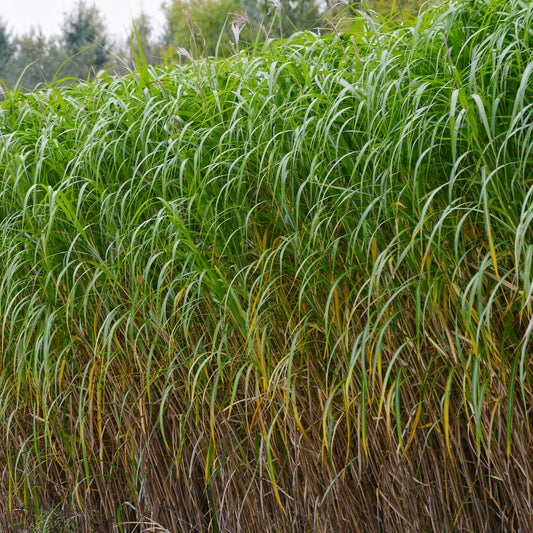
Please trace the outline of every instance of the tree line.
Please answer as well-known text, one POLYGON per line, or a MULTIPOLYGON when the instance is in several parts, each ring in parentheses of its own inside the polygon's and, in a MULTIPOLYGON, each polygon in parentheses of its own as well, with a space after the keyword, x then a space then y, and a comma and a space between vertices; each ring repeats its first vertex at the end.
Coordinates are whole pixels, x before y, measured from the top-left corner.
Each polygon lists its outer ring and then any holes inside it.
POLYGON ((78 0, 71 12, 65 14, 58 36, 46 37, 40 28, 33 28, 25 34, 18 36, 11 35, 6 21, 0 20, 0 79, 4 89, 32 90, 41 85, 55 83, 67 84, 73 81, 90 79, 104 69, 119 73, 132 67, 142 54, 142 62, 156 64, 169 60, 179 61, 180 57, 217 56, 233 54, 236 49, 269 38, 284 38, 296 31, 311 29, 327 31, 333 21, 353 14, 358 9, 372 9, 384 14, 400 15, 417 12, 421 5, 421 0, 375 0, 359 1, 351 4, 334 2, 330 0, 172 0, 162 5, 165 21, 163 30, 156 35, 147 14, 142 12, 131 22, 128 39, 118 42, 113 40, 97 7, 82 0, 78 0))

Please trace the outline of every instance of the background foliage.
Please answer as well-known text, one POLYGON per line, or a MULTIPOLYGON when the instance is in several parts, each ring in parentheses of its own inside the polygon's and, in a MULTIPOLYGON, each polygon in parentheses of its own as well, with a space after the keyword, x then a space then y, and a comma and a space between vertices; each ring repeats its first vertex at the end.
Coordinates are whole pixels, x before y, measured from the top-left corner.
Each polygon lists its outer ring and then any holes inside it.
MULTIPOLYGON (((13 36, 4 22, 0 18, 0 78, 7 87, 30 91, 39 86, 54 83, 61 85, 92 78, 102 69, 108 69, 110 73, 119 74, 136 65, 140 44, 146 64, 162 64, 164 60, 179 61, 178 48, 185 49, 194 56, 221 56, 233 54, 236 40, 230 25, 235 18, 246 21, 239 35, 241 47, 264 41, 268 38, 286 38, 296 31, 307 30, 331 31, 328 20, 335 23, 360 9, 370 8, 387 15, 398 10, 400 5, 391 0, 371 0, 365 3, 348 4, 305 0, 293 2, 282 0, 278 11, 275 2, 251 0, 173 0, 163 5, 166 23, 161 33, 154 32, 148 15, 142 11, 132 22, 127 41, 121 42, 109 36, 99 10, 93 5, 82 0, 78 0, 70 12, 65 12, 59 36, 45 37, 40 28, 33 28, 25 35, 13 36)), ((417 13, 419 6, 417 2, 401 0, 402 14, 417 13)))

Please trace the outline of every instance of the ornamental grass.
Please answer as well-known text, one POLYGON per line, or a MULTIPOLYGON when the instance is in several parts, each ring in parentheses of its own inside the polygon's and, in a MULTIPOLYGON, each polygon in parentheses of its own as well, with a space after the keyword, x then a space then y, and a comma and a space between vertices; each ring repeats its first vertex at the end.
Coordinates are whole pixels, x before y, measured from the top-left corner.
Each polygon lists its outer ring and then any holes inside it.
POLYGON ((520 0, 464 0, 429 10, 410 25, 392 26, 375 15, 356 16, 352 30, 324 36, 301 32, 282 42, 269 41, 225 59, 195 59, 182 66, 144 67, 119 78, 101 74, 96 81, 65 88, 51 86, 30 94, 9 91, 0 105, 0 484, 0 523, 3 531, 153 531, 244 532, 533 531, 532 361, 533 303, 533 3, 520 0))

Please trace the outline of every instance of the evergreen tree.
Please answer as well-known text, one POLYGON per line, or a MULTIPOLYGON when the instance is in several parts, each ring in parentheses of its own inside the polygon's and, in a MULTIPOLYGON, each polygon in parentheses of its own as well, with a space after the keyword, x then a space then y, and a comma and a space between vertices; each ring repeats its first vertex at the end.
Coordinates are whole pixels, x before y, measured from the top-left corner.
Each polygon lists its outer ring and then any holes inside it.
POLYGON ((85 78, 91 70, 97 71, 105 67, 109 58, 109 44, 105 26, 99 11, 95 6, 87 6, 83 0, 78 0, 72 12, 68 13, 65 17, 61 31, 61 43, 67 56, 73 58, 65 68, 69 75, 80 78, 85 78))
POLYGON ((55 39, 45 37, 40 28, 31 28, 29 32, 15 39, 13 43, 13 52, 4 69, 3 79, 8 87, 14 88, 20 77, 19 90, 33 90, 40 84, 52 82, 63 59, 62 53, 55 39))
POLYGON ((146 13, 142 12, 132 20, 132 27, 129 33, 129 39, 127 51, 123 55, 129 59, 132 64, 135 64, 135 55, 140 58, 141 52, 147 64, 155 64, 161 60, 159 56, 163 55, 158 49, 152 38, 153 31, 149 16, 146 13))
POLYGON ((0 77, 4 76, 7 66, 13 55, 15 51, 15 45, 10 35, 4 22, 0 18, 0 77))
POLYGON ((12 89, 20 78, 21 82, 18 88, 22 90, 34 90, 39 84, 50 83, 55 79, 64 79, 63 83, 70 83, 64 78, 87 79, 91 73, 106 67, 109 59, 108 38, 100 13, 96 7, 86 5, 83 0, 78 0, 71 13, 66 13, 59 37, 46 38, 40 29, 33 28, 25 34, 12 40, 6 29, 5 24, 0 21, 0 78, 12 89))

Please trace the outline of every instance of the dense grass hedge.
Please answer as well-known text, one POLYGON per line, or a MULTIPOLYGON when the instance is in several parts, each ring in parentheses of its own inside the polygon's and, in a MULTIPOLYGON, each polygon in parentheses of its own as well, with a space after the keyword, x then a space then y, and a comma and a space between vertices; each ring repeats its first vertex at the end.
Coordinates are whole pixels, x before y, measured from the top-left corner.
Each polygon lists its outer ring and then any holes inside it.
POLYGON ((414 27, 387 28, 376 17, 358 22, 353 32, 323 36, 300 34, 224 60, 197 60, 184 67, 146 68, 121 78, 102 77, 94 83, 27 94, 9 93, 0 108, 0 514, 13 530, 36 517, 42 531, 54 520, 77 530, 112 531, 115 524, 132 531, 529 531, 533 529, 532 367, 533 295, 533 155, 533 4, 523 1, 468 0, 447 4, 421 17, 414 27))

